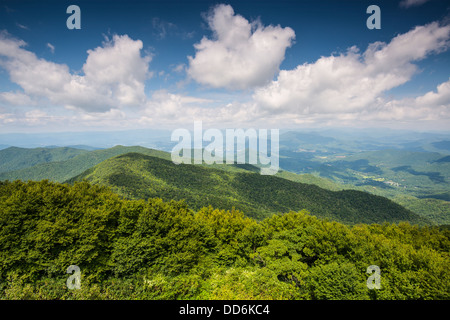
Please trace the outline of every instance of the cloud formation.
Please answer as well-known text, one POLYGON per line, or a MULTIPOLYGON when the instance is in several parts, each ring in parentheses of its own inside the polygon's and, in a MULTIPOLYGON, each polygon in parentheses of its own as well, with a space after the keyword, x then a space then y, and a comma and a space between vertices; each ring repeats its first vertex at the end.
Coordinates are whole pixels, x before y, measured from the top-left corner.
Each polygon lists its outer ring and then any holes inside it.
POLYGON ((322 57, 315 62, 301 65, 292 70, 282 70, 279 74, 278 78, 266 86, 256 89, 253 98, 260 108, 262 114, 294 114, 300 116, 316 114, 342 114, 358 112, 368 112, 377 110, 385 105, 383 94, 389 90, 405 83, 417 72, 417 67, 414 63, 435 52, 439 52, 448 48, 450 35, 450 26, 440 26, 437 22, 417 27, 407 33, 396 36, 389 44, 378 42, 370 44, 365 52, 360 53, 358 48, 352 47, 345 53, 335 56, 322 57))
MULTIPOLYGON (((145 102, 144 82, 150 74, 148 68, 151 58, 147 56, 142 57, 140 52, 144 44, 139 40, 133 40, 126 35, 120 36, 115 35, 112 39, 105 42, 103 46, 88 51, 88 56, 83 68, 83 75, 71 73, 67 65, 54 63, 39 58, 33 53, 25 49, 26 43, 21 40, 13 39, 4 33, 0 33, 0 66, 4 67, 9 73, 11 81, 21 86, 25 94, 32 98, 45 98, 55 105, 60 105, 73 109, 82 109, 86 111, 100 112, 124 106, 140 105, 145 102)), ((9 93, 9 100, 14 93, 9 93)))
POLYGON ((188 56, 189 64, 187 72, 190 77, 201 84, 210 86, 214 88, 245 89, 266 84, 278 73, 280 65, 284 58, 285 50, 290 46, 295 37, 294 31, 290 27, 283 28, 279 26, 263 26, 258 22, 250 22, 243 17, 235 14, 233 8, 228 5, 217 5, 207 17, 209 28, 214 32, 214 40, 203 37, 200 42, 194 45, 196 52, 195 57, 188 56))
MULTIPOLYGON (((195 98, 191 93, 174 93, 165 89, 145 88, 146 81, 151 75, 149 68, 152 57, 142 55, 143 44, 141 40, 134 40, 126 35, 115 35, 96 48, 87 51, 87 57, 80 73, 71 71, 67 65, 55 63, 38 57, 27 49, 25 42, 0 32, 0 64, 8 73, 11 80, 23 89, 0 93, 0 124, 9 124, 42 126, 52 124, 81 127, 97 126, 134 128, 138 126, 170 124, 177 126, 198 120, 217 127, 269 126, 273 127, 318 124, 393 123, 421 121, 444 124, 450 120, 450 80, 437 85, 436 89, 418 97, 399 99, 388 97, 389 91, 411 80, 419 71, 416 62, 449 49, 450 43, 450 25, 441 25, 436 22, 416 27, 408 32, 396 36, 389 43, 377 42, 370 44, 364 52, 355 46, 340 54, 321 57, 314 62, 303 64, 289 70, 279 70, 285 51, 293 43, 295 32, 287 27, 262 26, 260 22, 250 22, 234 12, 230 5, 218 5, 207 16, 208 24, 214 34, 213 39, 204 38, 195 45, 196 55, 188 58, 188 64, 182 62, 171 65, 171 72, 188 75, 200 85, 195 98), (208 91, 209 100, 197 95, 206 87, 232 89, 224 94, 222 90, 208 91), (253 89, 236 93, 235 89, 253 89), (153 91, 151 95, 145 93, 149 90, 153 91)), ((160 71, 160 78, 166 77, 166 71, 160 71)), ((53 51, 51 44, 46 45, 53 51)))

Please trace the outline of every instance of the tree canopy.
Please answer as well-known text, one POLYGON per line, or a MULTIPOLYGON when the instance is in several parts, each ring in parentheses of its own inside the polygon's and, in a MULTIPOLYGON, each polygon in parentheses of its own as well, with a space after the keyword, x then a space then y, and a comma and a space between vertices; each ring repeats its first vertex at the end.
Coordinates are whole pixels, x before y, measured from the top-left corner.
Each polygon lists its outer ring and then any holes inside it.
POLYGON ((450 233, 448 229, 435 227, 419 227, 408 223, 360 224, 350 226, 313 216, 306 211, 277 214, 259 221, 247 217, 239 210, 222 210, 209 207, 193 210, 183 201, 166 201, 156 198, 145 200, 125 200, 107 188, 79 181, 71 185, 44 181, 30 182, 0 182, 0 297, 6 299, 308 299, 450 299, 450 273, 449 269, 450 233), (70 290, 64 285, 69 275, 65 272, 69 265, 78 265, 81 271, 81 290, 70 290), (369 289, 366 285, 367 275, 366 270, 369 265, 378 265, 381 271, 381 289, 369 289))

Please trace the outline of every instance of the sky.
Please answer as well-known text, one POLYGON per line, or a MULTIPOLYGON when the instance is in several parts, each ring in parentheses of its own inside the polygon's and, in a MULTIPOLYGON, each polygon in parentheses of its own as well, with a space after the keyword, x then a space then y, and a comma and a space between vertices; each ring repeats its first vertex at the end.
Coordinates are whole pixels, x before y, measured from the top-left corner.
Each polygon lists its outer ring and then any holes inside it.
POLYGON ((409 0, 367 1, 363 0, 323 1, 318 0, 178 1, 44 1, 0 0, 0 133, 16 133, 191 128, 196 120, 211 128, 299 129, 325 127, 410 129, 422 131, 450 131, 450 2, 443 0, 409 0), (371 14, 365 11, 373 3, 380 8, 380 29, 369 29, 366 23, 371 14), (66 22, 74 12, 66 12, 70 4, 80 7, 80 29, 69 29, 66 22))

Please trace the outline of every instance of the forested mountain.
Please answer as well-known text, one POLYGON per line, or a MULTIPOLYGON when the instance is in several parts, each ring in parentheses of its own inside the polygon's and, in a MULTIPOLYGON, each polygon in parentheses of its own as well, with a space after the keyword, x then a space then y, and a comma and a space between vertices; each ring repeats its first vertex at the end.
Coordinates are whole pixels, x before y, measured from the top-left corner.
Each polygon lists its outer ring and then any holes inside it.
POLYGON ((87 152, 86 150, 82 150, 78 148, 63 147, 57 148, 34 148, 30 149, 26 148, 10 147, 0 151, 0 173, 5 172, 18 170, 31 167, 39 164, 51 162, 62 161, 70 159, 87 152))
POLYGON ((71 185, 45 182, 0 182, 0 299, 288 299, 438 299, 449 300, 450 273, 449 268, 450 234, 447 229, 435 227, 417 227, 406 223, 394 224, 360 224, 353 226, 321 220, 303 211, 274 215, 261 221, 256 221, 235 210, 219 210, 211 207, 193 210, 182 202, 164 202, 159 199, 139 200, 125 200, 104 187, 83 182, 71 185), (369 276, 366 271, 370 265, 377 265, 381 271, 381 289, 369 289, 366 284, 369 276), (69 276, 66 271, 71 264, 80 267, 80 290, 69 290, 66 284, 69 276))
POLYGON ((92 183, 111 187, 113 191, 131 199, 146 199, 158 196, 164 200, 180 200, 185 199, 190 206, 195 209, 210 205, 216 208, 225 209, 235 208, 243 211, 246 215, 260 219, 277 212, 286 212, 306 209, 316 216, 350 224, 359 223, 371 223, 407 221, 422 224, 430 222, 386 198, 354 190, 346 190, 334 192, 313 185, 296 182, 277 177, 260 175, 259 173, 226 171, 205 166, 183 164, 175 165, 172 161, 136 153, 129 153, 108 159, 80 175, 68 180, 69 183, 86 180, 92 183))
MULTIPOLYGON (((144 154, 152 155, 166 159, 170 159, 170 154, 166 152, 146 148, 137 146, 130 147, 122 146, 116 146, 111 148, 96 150, 88 152, 84 150, 76 149, 71 149, 74 153, 79 152, 78 156, 70 158, 65 158, 68 160, 61 159, 54 162, 41 163, 33 166, 30 165, 23 169, 0 173, 0 180, 25 180, 33 180, 37 181, 45 179, 60 182, 62 182, 75 176, 103 161, 114 156, 130 152, 138 152, 144 154)), ((48 148, 48 152, 52 152, 57 149, 48 148)), ((34 149, 22 149, 25 150, 36 150, 34 149)), ((3 149, 0 153, 4 151, 3 149)))
MULTIPOLYGON (((298 174, 282 170, 275 176, 296 182, 312 184, 328 190, 337 191, 348 189, 363 191, 388 198, 414 212, 428 219, 435 224, 450 224, 450 204, 448 200, 447 183, 433 183, 428 177, 439 179, 440 175, 431 173, 431 168, 418 167, 419 163, 431 164, 438 169, 448 165, 447 157, 440 158, 434 153, 420 154, 414 162, 415 153, 407 151, 379 151, 365 153, 367 157, 366 161, 374 164, 362 166, 363 154, 354 159, 350 158, 343 160, 352 160, 345 162, 341 159, 332 163, 332 167, 327 166, 327 163, 321 165, 327 173, 333 170, 341 177, 348 173, 348 177, 355 176, 361 180, 347 180, 353 183, 344 184, 319 176, 320 172, 312 174, 298 174), (402 183, 414 182, 417 177, 422 179, 416 188, 406 188, 387 184, 391 180, 382 177, 385 172, 407 176, 402 183), (358 168, 383 170, 380 176, 363 173, 356 174, 358 168), (376 164, 380 161, 396 170, 387 171, 376 164), (403 158, 408 166, 399 166, 403 158), (423 190, 432 195, 427 196, 419 190, 423 190), (423 172, 428 175, 417 176, 423 172), (339 163, 344 164, 339 169, 339 163), (426 199, 431 196, 436 199, 426 199), (352 168, 348 170, 350 162, 352 168)), ((46 179, 62 182, 82 173, 86 170, 103 161, 114 156, 131 152, 136 152, 159 157, 163 159, 170 159, 170 153, 137 146, 130 147, 118 146, 108 149, 97 150, 93 147, 81 146, 59 148, 55 147, 37 148, 29 149, 12 147, 0 151, 0 180, 38 180, 46 179)), ((260 172, 260 168, 247 164, 236 164, 234 165, 209 165, 208 167, 230 172, 260 172)), ((292 145, 296 145, 299 135, 292 135, 292 145)), ((314 135, 301 135, 301 139, 313 139, 314 135)), ((302 162, 295 158, 290 160, 300 166, 302 162)), ((317 158, 318 163, 328 160, 317 158)), ((447 176, 443 171, 440 176, 447 176)), ((288 160, 281 158, 282 163, 288 160)), ((302 153, 312 156, 309 152, 302 153)), ((293 153, 296 158, 299 153, 293 153)), ((331 155, 328 161, 333 160, 331 155)))

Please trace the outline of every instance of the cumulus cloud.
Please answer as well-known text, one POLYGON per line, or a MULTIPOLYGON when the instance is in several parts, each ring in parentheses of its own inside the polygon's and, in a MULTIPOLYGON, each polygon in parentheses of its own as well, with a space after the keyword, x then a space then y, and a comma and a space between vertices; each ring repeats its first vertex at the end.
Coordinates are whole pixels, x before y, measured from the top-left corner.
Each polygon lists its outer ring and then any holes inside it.
POLYGON ((88 57, 83 67, 86 81, 93 84, 97 84, 97 87, 102 87, 104 93, 106 93, 112 90, 112 97, 118 101, 118 105, 135 105, 143 103, 145 99, 144 86, 144 82, 150 75, 148 68, 149 63, 151 59, 149 56, 142 57, 140 53, 143 47, 142 40, 132 40, 127 35, 119 36, 115 35, 112 40, 106 43, 103 47, 99 47, 93 50, 88 50, 88 57))
POLYGON ((25 94, 32 97, 45 97, 52 103, 70 108, 77 108, 94 112, 108 111, 112 108, 142 104, 146 98, 144 91, 144 82, 149 75, 148 68, 151 58, 147 56, 142 57, 140 52, 144 44, 139 40, 133 40, 126 35, 122 36, 115 35, 112 39, 105 42, 102 46, 88 52, 88 56, 83 68, 84 75, 72 74, 67 65, 54 63, 39 58, 33 53, 25 49, 26 43, 21 40, 13 39, 4 33, 0 33, 0 66, 4 67, 9 73, 11 81, 21 86, 25 94))
POLYGON ((336 56, 323 57, 312 63, 307 63, 298 66, 292 70, 282 70, 275 81, 264 87, 256 89, 253 98, 258 105, 263 115, 274 114, 294 114, 301 116, 316 114, 343 114, 375 110, 386 104, 383 96, 385 92, 410 80, 417 71, 417 67, 414 62, 423 59, 433 52, 439 52, 448 48, 450 35, 450 26, 440 26, 436 23, 432 23, 425 26, 419 26, 408 32, 395 37, 389 44, 378 42, 371 44, 363 54, 355 47, 350 48, 347 52, 336 56))
POLYGON ((193 110, 205 109, 197 106, 213 102, 212 100, 177 94, 171 93, 165 90, 158 90, 153 93, 150 99, 148 99, 143 112, 146 116, 155 119, 166 119, 179 120, 189 114, 194 116, 195 112, 193 110))
POLYGON ((450 119, 450 78, 449 81, 442 83, 437 86, 436 91, 431 91, 421 96, 414 98, 408 98, 397 100, 396 99, 386 102, 383 107, 376 111, 374 115, 381 120, 433 120, 450 119))
POLYGON ((196 46, 197 51, 194 58, 189 58, 189 66, 182 63, 173 66, 172 71, 179 72, 183 70, 200 84, 221 88, 241 89, 257 87, 252 91, 224 93, 220 91, 208 96, 212 99, 158 90, 148 97, 145 93, 144 83, 151 75, 148 68, 152 57, 140 55, 144 44, 127 36, 114 36, 96 48, 87 52, 87 58, 79 74, 72 72, 67 65, 41 59, 27 49, 24 42, 0 32, 0 64, 9 74, 11 80, 23 89, 12 92, 0 92, 0 124, 5 125, 30 126, 57 125, 63 128, 71 126, 84 127, 133 127, 153 125, 185 125, 197 120, 217 128, 250 127, 268 127, 277 128, 290 125, 343 125, 359 123, 393 123, 422 121, 445 126, 450 118, 450 80, 438 85, 435 90, 414 98, 393 99, 385 95, 388 91, 409 81, 419 70, 415 63, 433 54, 447 50, 450 44, 450 26, 434 23, 417 27, 406 33, 396 36, 388 43, 377 42, 370 44, 363 53, 355 46, 340 54, 321 57, 316 62, 302 64, 291 70, 278 70, 286 49, 296 36, 290 28, 264 27, 258 22, 251 23, 239 15, 235 15, 231 7, 222 5, 215 8, 208 17, 208 22, 215 35, 213 40, 205 38, 196 46), (44 109, 42 101, 51 106, 44 109))
POLYGON ((169 127, 191 124, 195 121, 201 120, 205 125, 209 125, 218 128, 228 128, 242 125, 247 126, 251 123, 255 124, 257 120, 254 113, 258 111, 254 103, 250 101, 248 102, 237 101, 226 103, 219 101, 191 96, 182 94, 172 93, 165 90, 159 90, 154 92, 148 100, 144 110, 142 110, 138 123, 149 125, 160 125, 164 124, 169 127))
POLYGON ((19 92, 0 92, 0 105, 4 104, 7 106, 30 106, 35 104, 35 102, 27 95, 23 93, 19 92))
POLYGON ((443 83, 438 86, 436 92, 429 92, 422 96, 417 97, 415 100, 415 104, 421 106, 427 106, 431 108, 438 108, 448 106, 450 106, 450 78, 449 81, 443 83))
POLYGON ((188 56, 189 64, 187 72, 190 77, 199 83, 216 88, 244 89, 266 84, 278 73, 280 65, 284 58, 286 48, 290 47, 295 36, 294 32, 290 27, 270 26, 264 27, 258 22, 250 22, 243 17, 234 13, 233 7, 227 5, 217 5, 207 17, 209 28, 214 32, 214 40, 203 37, 200 42, 194 45, 196 52, 195 57, 188 56))

